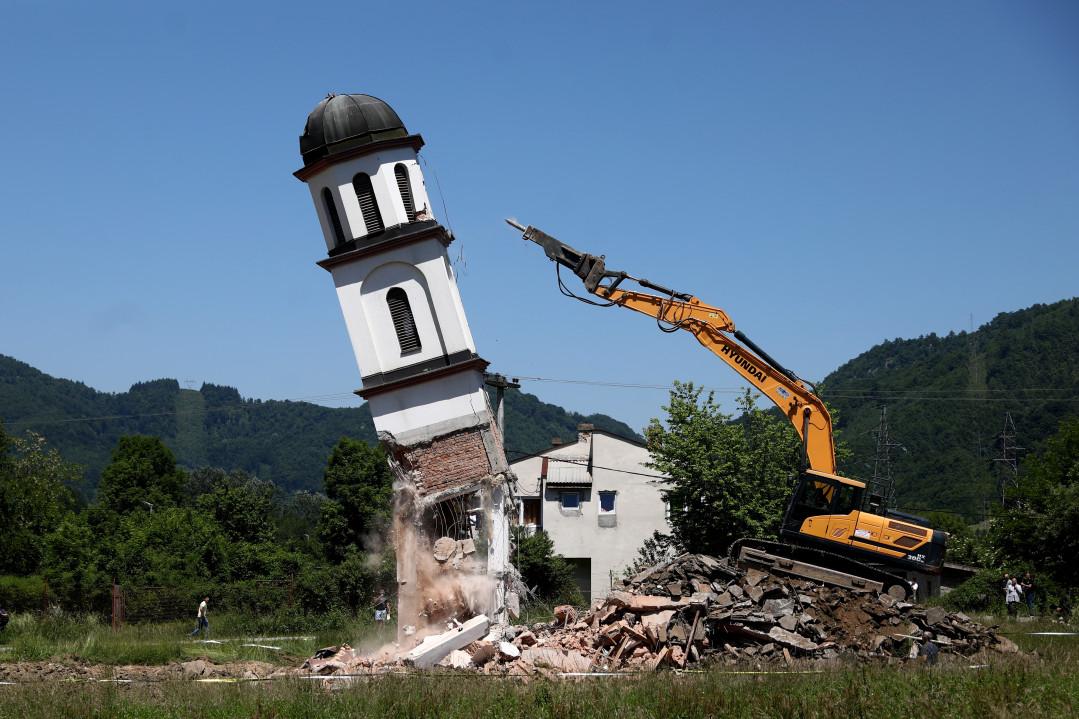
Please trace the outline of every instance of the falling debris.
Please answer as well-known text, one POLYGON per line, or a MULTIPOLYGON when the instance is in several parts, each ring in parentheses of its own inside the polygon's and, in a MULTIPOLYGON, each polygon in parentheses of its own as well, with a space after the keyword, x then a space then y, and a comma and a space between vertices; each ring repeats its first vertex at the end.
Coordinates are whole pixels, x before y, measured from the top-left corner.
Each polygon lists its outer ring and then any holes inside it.
MULTIPOLYGON (((970 656, 987 652, 1018 653, 1017 645, 962 614, 897 600, 889 594, 827 585, 753 569, 743 571, 707 555, 683 555, 637 574, 581 616, 570 606, 557 607, 550 623, 513 627, 470 644, 447 641, 441 659, 457 648, 471 655, 470 670, 524 677, 536 673, 561 674, 583 672, 651 671, 713 663, 787 666, 799 661, 863 660, 874 661, 944 660, 945 655, 970 656)), ((364 658, 342 662, 339 654, 310 667, 313 671, 383 671, 401 663, 364 658)), ((466 667, 460 656, 451 666, 466 667)))

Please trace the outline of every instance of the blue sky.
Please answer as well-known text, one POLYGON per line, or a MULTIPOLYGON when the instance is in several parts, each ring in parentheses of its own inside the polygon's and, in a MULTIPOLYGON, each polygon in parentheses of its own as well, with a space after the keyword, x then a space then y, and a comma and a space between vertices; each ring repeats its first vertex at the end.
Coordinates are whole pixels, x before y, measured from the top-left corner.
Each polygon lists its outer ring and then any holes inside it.
MULTIPOLYGON (((723 389, 738 387, 734 374, 685 336, 660 334, 648 318, 589 307, 558 295, 551 265, 501 222, 508 215, 538 226, 578 248, 607 256, 608 265, 699 296, 726 309, 745 333, 802 376, 816 380, 880 340, 965 329, 1007 311, 1077 295, 1079 249, 1079 4, 1071 2, 567 3, 199 3, 67 3, 8 1, 0 9, 0 134, 5 140, 0 202, 0 352, 109 392, 158 376, 234 385, 246 396, 354 405, 359 378, 329 275, 314 264, 325 252, 307 189, 290 174, 300 166, 297 139, 309 110, 328 92, 366 92, 386 99, 425 140, 426 175, 438 216, 459 238, 450 248, 477 345, 496 371, 527 377, 665 386, 677 378, 723 389)), ((665 391, 527 380, 523 389, 574 410, 607 412, 639 428, 661 412, 665 391)))

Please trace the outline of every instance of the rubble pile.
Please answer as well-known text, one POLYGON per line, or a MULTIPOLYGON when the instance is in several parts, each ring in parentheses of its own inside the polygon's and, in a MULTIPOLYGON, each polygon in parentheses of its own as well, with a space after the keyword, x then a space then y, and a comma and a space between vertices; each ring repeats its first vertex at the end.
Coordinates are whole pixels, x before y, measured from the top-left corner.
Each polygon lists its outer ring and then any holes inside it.
MULTIPOLYGON (((637 574, 581 616, 572 606, 556 607, 551 623, 495 629, 482 640, 453 644, 452 632, 445 634, 447 651, 437 659, 439 665, 515 675, 609 671, 652 671, 663 667, 680 668, 704 662, 765 664, 844 659, 894 661, 946 654, 969 656, 987 651, 1018 652, 1016 645, 964 615, 895 599, 888 594, 842 588, 752 569, 742 571, 707 555, 683 555, 637 574)), ((372 670, 387 663, 350 654, 329 656, 308 668, 317 672, 372 670)))

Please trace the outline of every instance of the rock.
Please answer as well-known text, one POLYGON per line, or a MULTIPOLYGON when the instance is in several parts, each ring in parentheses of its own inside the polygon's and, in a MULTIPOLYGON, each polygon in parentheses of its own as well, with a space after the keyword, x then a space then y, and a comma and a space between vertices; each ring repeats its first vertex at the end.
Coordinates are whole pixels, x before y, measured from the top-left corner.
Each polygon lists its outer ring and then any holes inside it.
POLYGON ((669 609, 675 609, 684 606, 688 603, 681 600, 675 600, 667 597, 652 595, 640 595, 632 597, 629 607, 641 613, 654 612, 669 609))
POLYGON ((533 632, 529 631, 525 631, 517 635, 513 642, 521 647, 535 645, 537 642, 537 638, 533 632))
POLYGON ((201 659, 198 659, 181 663, 182 672, 185 679, 192 679, 205 676, 208 672, 208 667, 206 662, 201 659))
POLYGON ((1019 653, 1019 647, 1012 641, 1006 637, 1000 636, 996 636, 993 648, 1002 653, 1019 653))
POLYGON ((463 650, 453 650, 444 661, 447 661, 449 666, 460 669, 466 668, 472 666, 472 656, 463 650))
POLYGON ((503 641, 499 643, 498 652, 500 656, 503 660, 512 660, 522 656, 522 652, 518 647, 511 643, 503 641))
POLYGON ((550 648, 530 648, 521 653, 522 660, 537 667, 547 667, 564 672, 587 672, 591 665, 591 661, 576 651, 568 651, 564 653, 550 648))
POLYGON ((794 613, 794 601, 787 599, 771 599, 764 602, 762 609, 766 613, 778 616, 789 615, 794 613))
POLYGON ((458 546, 456 541, 449 537, 443 536, 434 542, 433 549, 433 555, 437 562, 445 562, 456 554, 458 546))
POLYGON ((769 637, 779 643, 805 651, 812 651, 817 649, 817 644, 795 633, 786 630, 775 625, 768 633, 769 637))
POLYGON ((925 622, 930 626, 935 626, 945 621, 947 617, 947 613, 942 607, 929 607, 926 611, 925 622))
POLYGON ((767 574, 758 570, 753 568, 746 569, 745 580, 749 586, 755 586, 768 576, 767 574))
POLYGON ((560 624, 567 624, 575 622, 577 617, 577 610, 571 605, 559 605, 554 608, 553 613, 555 621, 560 624))
POLYGON ((491 642, 481 640, 474 643, 467 648, 471 650, 471 662, 476 666, 482 666, 495 658, 498 654, 498 646, 491 642))
POLYGON ((791 632, 795 631, 798 625, 798 619, 792 615, 784 615, 779 620, 779 625, 784 629, 791 632))
POLYGON ((606 604, 615 607, 626 607, 630 605, 634 598, 634 595, 624 591, 618 590, 614 590, 609 592, 606 598, 606 604))

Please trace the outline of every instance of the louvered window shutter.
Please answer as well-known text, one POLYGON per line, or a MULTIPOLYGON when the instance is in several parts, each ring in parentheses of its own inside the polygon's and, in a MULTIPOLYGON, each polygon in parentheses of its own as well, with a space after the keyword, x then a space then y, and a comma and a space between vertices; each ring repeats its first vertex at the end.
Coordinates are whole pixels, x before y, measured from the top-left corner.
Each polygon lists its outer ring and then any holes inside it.
POLYGON ((402 164, 396 164, 394 171, 397 184, 404 206, 406 213, 407 221, 411 222, 415 221, 416 211, 409 181, 407 168, 402 164))
POLYGON ((325 209, 329 217, 334 232, 337 246, 343 244, 345 239, 343 230, 332 193, 329 188, 324 188, 322 193, 325 209))
POLYGON ((406 293, 402 288, 394 287, 387 292, 387 301, 392 320, 401 349, 401 354, 405 354, 421 350, 421 346, 413 314, 406 293))
POLYGON ((368 234, 383 230, 384 226, 375 197, 370 177, 366 174, 360 173, 354 177, 353 184, 368 234))

